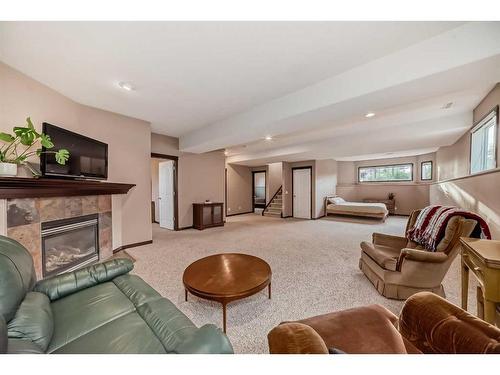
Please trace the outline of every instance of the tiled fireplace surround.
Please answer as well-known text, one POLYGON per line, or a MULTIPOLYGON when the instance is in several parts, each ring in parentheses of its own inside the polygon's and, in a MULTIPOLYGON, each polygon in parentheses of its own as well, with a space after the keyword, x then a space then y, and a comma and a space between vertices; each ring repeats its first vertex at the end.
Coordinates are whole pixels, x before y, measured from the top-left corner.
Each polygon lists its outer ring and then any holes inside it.
POLYGON ((101 261, 112 256, 112 218, 111 195, 88 195, 90 196, 55 197, 12 199, 6 199, 6 235, 18 241, 26 247, 33 257, 37 278, 42 278, 42 255, 41 232, 41 223, 56 220, 76 217, 91 214, 98 214, 99 242, 99 257, 101 261))

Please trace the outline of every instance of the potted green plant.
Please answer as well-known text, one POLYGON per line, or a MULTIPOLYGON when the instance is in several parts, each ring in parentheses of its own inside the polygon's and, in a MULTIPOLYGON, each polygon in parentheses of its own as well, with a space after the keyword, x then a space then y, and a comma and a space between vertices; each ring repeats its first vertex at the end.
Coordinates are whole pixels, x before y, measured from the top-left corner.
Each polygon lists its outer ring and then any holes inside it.
POLYGON ((35 175, 40 174, 32 168, 27 162, 28 158, 35 155, 39 156, 43 153, 48 154, 54 154, 57 163, 64 165, 69 158, 69 151, 65 149, 60 149, 56 151, 48 150, 55 147, 49 136, 45 134, 36 131, 29 116, 26 120, 26 127, 13 127, 13 134, 0 132, 0 141, 4 142, 0 149, 0 176, 16 176, 18 165, 24 165, 35 175), (41 145, 46 149, 42 151, 41 145))

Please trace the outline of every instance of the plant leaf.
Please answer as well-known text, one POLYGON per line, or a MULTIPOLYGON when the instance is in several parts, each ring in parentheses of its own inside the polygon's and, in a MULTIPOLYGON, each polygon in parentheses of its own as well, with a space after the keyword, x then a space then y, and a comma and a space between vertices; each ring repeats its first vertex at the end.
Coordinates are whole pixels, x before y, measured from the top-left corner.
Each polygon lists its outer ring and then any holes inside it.
POLYGON ((25 131, 27 132, 23 132, 20 136, 20 140, 23 145, 27 146, 31 146, 33 143, 36 137, 34 133, 31 131, 25 131))
POLYGON ((69 151, 65 149, 59 149, 55 154, 55 158, 58 164, 65 165, 66 162, 69 158, 69 151))
POLYGON ((31 117, 27 117, 26 122, 28 126, 29 129, 34 130, 35 130, 34 126, 30 118, 31 117))
POLYGON ((54 146, 53 142, 51 141, 50 136, 47 135, 42 133, 40 136, 41 138, 41 142, 42 146, 48 149, 53 148, 54 146))
POLYGON ((14 141, 15 138, 11 135, 7 133, 1 132, 0 135, 0 140, 6 142, 10 143, 10 142, 14 141))

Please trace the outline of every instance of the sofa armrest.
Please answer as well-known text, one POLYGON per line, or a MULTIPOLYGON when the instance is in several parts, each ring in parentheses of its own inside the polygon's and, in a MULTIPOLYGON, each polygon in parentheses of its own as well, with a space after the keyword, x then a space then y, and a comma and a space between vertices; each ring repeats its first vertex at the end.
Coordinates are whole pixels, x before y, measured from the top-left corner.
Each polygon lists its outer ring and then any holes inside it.
POLYGON ((212 324, 208 324, 201 327, 188 339, 184 341, 175 349, 175 353, 180 354, 233 354, 233 348, 228 338, 219 328, 212 324))
POLYGON ((372 236, 373 243, 377 245, 387 246, 398 249, 402 249, 402 248, 406 247, 408 241, 407 238, 403 237, 385 234, 375 232, 372 236))
POLYGON ((429 292, 419 292, 407 299, 402 309, 399 319, 399 331, 410 342, 424 353, 453 354, 473 354, 500 353, 500 329, 476 317, 441 297, 429 292))
POLYGON ((123 274, 130 272, 133 268, 133 264, 131 260, 122 258, 118 258, 90 266, 71 272, 65 273, 39 281, 34 287, 34 291, 40 292, 46 294, 52 302, 53 301, 82 290, 111 280, 123 274))

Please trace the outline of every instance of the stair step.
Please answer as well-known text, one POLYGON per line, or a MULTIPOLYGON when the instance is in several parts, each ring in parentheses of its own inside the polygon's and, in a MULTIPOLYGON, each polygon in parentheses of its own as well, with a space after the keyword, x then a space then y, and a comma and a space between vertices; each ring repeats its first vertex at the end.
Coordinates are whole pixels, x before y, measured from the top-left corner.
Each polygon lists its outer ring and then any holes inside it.
POLYGON ((264 216, 280 217, 281 217, 281 212, 272 212, 266 211, 265 213, 264 211, 264 216))
POLYGON ((268 207, 265 212, 281 213, 282 209, 281 211, 281 208, 268 207))

